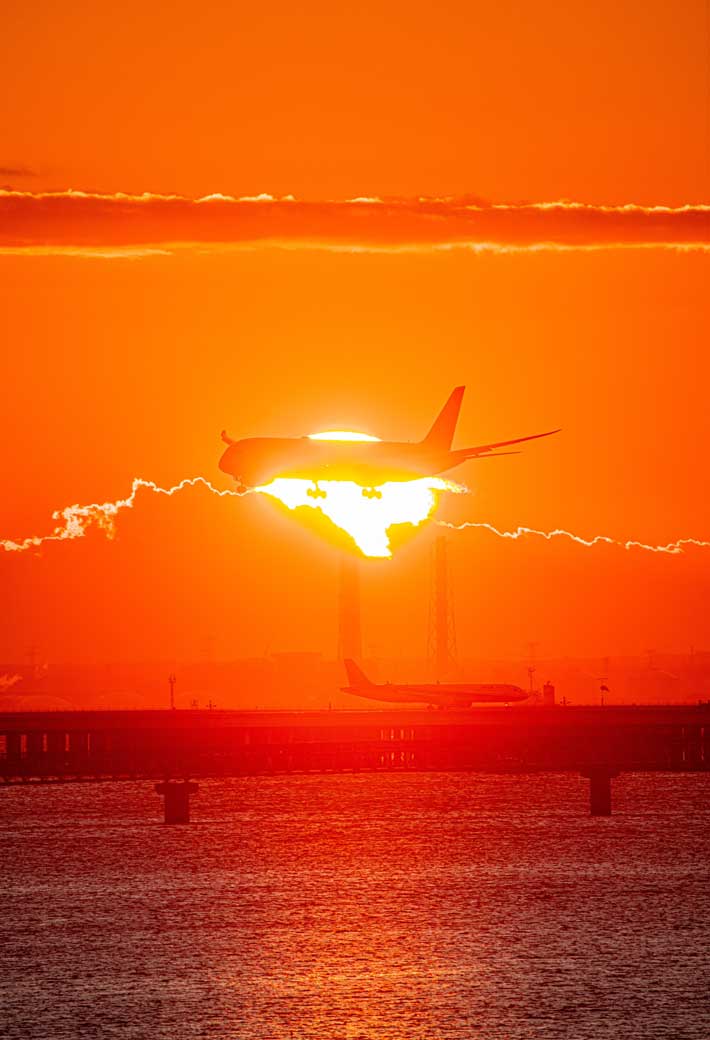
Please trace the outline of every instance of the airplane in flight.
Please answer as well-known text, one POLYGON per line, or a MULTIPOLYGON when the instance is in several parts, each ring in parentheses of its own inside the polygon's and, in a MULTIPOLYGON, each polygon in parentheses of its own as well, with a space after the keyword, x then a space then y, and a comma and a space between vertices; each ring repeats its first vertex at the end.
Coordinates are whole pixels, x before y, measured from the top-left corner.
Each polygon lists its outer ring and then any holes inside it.
POLYGON ((221 436, 227 447, 219 462, 220 469, 234 477, 240 491, 266 485, 278 477, 311 480, 314 486, 308 493, 313 497, 327 497, 317 482, 333 480, 354 482, 362 487, 364 497, 382 497, 377 487, 388 482, 401 482, 441 474, 468 460, 515 453, 495 450, 551 435, 557 430, 466 448, 453 449, 452 444, 465 387, 459 386, 453 390, 426 437, 418 443, 382 441, 368 435, 333 432, 293 438, 260 437, 234 440, 223 430, 221 436))
POLYGON ((508 684, 439 683, 431 684, 376 684, 369 680, 360 667, 351 659, 344 660, 350 686, 340 688, 344 692, 373 700, 400 703, 423 703, 444 708, 467 708, 476 703, 510 703, 528 699, 529 693, 517 686, 508 684))

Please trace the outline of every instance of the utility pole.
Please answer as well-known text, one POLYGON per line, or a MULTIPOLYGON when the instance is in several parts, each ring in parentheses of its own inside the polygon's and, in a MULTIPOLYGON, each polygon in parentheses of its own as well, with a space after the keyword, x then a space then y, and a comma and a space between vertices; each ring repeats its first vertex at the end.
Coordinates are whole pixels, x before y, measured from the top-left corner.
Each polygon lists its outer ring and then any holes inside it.
POLYGON ((534 677, 536 670, 536 651, 538 646, 538 642, 528 642, 528 649, 529 665, 527 669, 529 682, 529 691, 531 695, 534 691, 534 677))
POLYGON ((174 695, 174 690, 176 682, 176 675, 173 673, 171 673, 168 678, 169 685, 170 689, 170 709, 173 710, 175 709, 174 695))

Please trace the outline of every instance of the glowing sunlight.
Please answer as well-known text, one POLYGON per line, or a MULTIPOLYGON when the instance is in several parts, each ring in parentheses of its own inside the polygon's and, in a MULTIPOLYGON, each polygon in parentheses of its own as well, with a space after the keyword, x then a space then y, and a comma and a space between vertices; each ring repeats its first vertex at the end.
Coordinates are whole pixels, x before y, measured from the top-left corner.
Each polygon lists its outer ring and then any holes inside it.
POLYGON ((427 477, 404 482, 387 482, 375 489, 376 496, 364 495, 362 487, 351 481, 319 481, 316 488, 311 480, 279 478, 255 490, 276 498, 290 509, 305 506, 319 510, 337 526, 349 534, 363 553, 371 557, 391 557, 388 531, 392 526, 404 523, 418 526, 432 515, 438 503, 438 494, 443 491, 460 491, 458 485, 438 477, 427 477))

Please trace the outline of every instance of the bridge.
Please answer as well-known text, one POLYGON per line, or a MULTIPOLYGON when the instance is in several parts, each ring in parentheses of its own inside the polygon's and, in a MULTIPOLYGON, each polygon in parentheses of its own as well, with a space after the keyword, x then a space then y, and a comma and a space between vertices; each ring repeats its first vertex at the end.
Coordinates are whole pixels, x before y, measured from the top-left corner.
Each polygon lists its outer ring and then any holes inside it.
POLYGON ((189 795, 197 791, 197 778, 364 771, 396 771, 577 772, 590 779, 590 808, 593 815, 611 814, 611 779, 623 771, 706 771, 710 769, 710 701, 692 705, 662 706, 493 706, 462 710, 235 711, 199 710, 24 712, 0 714, 0 784, 43 783, 87 780, 153 780, 165 801, 166 822, 186 822, 189 818, 189 795))

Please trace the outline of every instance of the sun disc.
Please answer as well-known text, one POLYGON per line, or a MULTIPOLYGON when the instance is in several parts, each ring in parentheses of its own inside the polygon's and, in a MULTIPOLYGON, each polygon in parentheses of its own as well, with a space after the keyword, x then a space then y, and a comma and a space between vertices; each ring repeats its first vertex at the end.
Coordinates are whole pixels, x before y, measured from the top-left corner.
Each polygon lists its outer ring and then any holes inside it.
POLYGON ((325 431, 308 435, 308 439, 322 441, 341 441, 364 442, 376 442, 381 439, 365 433, 352 431, 325 431))

